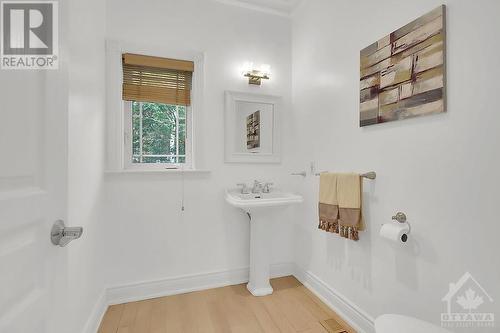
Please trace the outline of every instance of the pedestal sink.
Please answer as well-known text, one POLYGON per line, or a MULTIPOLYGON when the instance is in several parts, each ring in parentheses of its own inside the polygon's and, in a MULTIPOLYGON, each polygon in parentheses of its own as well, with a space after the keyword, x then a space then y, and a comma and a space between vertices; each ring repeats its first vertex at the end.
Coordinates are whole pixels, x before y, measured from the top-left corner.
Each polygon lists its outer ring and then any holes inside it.
POLYGON ((225 200, 231 205, 241 209, 249 215, 250 219, 250 267, 249 282, 246 288, 255 296, 263 296, 271 294, 273 291, 269 281, 270 275, 269 268, 270 246, 270 234, 271 230, 269 226, 274 220, 279 218, 280 212, 286 206, 303 202, 303 198, 299 195, 287 192, 279 191, 273 191, 269 193, 247 194, 242 194, 240 189, 226 190, 225 200))

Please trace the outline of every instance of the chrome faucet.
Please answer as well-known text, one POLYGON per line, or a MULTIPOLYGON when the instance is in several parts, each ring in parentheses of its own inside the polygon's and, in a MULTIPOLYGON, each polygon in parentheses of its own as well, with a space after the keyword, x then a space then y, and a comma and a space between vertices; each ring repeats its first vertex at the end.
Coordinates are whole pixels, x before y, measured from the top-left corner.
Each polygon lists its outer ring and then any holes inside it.
POLYGON ((253 188, 252 189, 252 193, 261 193, 263 190, 263 184, 260 182, 256 180, 254 180, 253 188))
POLYGON ((242 188, 241 189, 241 193, 244 194, 248 194, 252 193, 255 194, 266 193, 270 193, 271 191, 271 187, 274 183, 268 182, 264 183, 256 180, 254 180, 253 186, 251 189, 244 183, 238 183, 237 186, 242 188))
POLYGON ((271 191, 271 186, 274 184, 270 182, 268 182, 266 183, 265 184, 262 190, 263 193, 270 193, 271 191))

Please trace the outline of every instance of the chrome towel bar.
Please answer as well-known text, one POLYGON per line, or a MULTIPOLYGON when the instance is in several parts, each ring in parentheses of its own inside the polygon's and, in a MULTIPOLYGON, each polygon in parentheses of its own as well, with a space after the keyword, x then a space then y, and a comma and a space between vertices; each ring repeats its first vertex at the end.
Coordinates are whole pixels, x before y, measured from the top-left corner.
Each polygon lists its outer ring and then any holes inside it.
MULTIPOLYGON (((371 171, 373 172, 369 172, 361 174, 359 175, 362 177, 373 180, 376 179, 376 172, 371 171)), ((318 176, 322 173, 315 173, 316 176, 318 176)), ((323 172, 325 172, 324 170, 323 172)))

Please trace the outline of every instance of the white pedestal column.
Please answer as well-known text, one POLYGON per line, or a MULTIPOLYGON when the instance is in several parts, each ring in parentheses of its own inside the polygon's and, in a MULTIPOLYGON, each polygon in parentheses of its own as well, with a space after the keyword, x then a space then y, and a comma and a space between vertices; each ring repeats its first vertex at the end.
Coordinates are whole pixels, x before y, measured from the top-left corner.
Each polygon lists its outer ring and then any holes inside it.
POLYGON ((269 282, 270 274, 269 262, 270 254, 270 235, 271 229, 268 224, 271 222, 270 214, 270 210, 267 210, 265 215, 258 210, 251 212, 250 231, 250 267, 249 282, 247 285, 247 289, 255 296, 263 296, 272 294, 273 290, 269 282))

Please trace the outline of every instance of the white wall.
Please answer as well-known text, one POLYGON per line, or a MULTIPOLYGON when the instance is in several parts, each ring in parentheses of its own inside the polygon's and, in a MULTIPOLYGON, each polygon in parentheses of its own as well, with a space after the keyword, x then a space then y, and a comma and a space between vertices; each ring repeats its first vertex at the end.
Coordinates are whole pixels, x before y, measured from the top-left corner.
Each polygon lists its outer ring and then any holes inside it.
MULTIPOLYGON (((240 211, 229 206, 223 199, 224 189, 243 181, 250 182, 256 179, 283 184, 291 179, 287 165, 287 152, 295 148, 284 144, 284 163, 280 165, 224 165, 224 90, 230 90, 280 95, 285 99, 284 114, 290 111, 291 64, 290 23, 288 19, 229 6, 213 1, 185 1, 163 0, 131 1, 107 0, 107 38, 165 49, 203 52, 205 56, 205 82, 203 108, 194 111, 195 121, 202 125, 202 142, 196 147, 198 167, 211 170, 211 174, 185 175, 185 211, 181 212, 181 176, 168 174, 106 174, 105 179, 105 227, 111 238, 105 254, 109 262, 104 272, 109 286, 160 279, 189 274, 236 269, 248 267, 249 247, 249 226, 247 217, 240 211), (250 87, 238 70, 246 60, 257 64, 268 63, 272 68, 272 78, 260 87, 250 87)), ((290 220, 293 209, 286 212, 284 221, 277 221, 270 231, 274 234, 272 263, 288 263, 293 261, 293 224, 290 220)), ((292 130, 286 119, 283 124, 286 132, 292 130)))
POLYGON ((296 258, 298 265, 314 274, 373 317, 385 313, 403 313, 438 323, 445 308, 441 300, 448 290, 448 286, 468 270, 496 300, 500 299, 500 269, 498 256, 498 198, 500 159, 498 146, 500 115, 495 98, 498 94, 500 69, 496 66, 500 45, 497 33, 500 27, 497 15, 500 11, 500 1, 444 1, 448 6, 448 113, 362 128, 358 126, 359 98, 359 50, 441 4, 439 0, 403 1, 392 0, 358 1, 317 0, 304 2, 293 18, 292 38, 293 80, 293 122, 302 124, 299 132, 297 158, 302 155, 304 167, 308 161, 317 161, 318 170, 353 171, 377 171, 377 181, 365 181, 365 214, 368 230, 361 233, 359 242, 354 242, 317 230, 317 193, 318 179, 309 178, 304 184, 303 191, 307 199, 303 215, 295 232, 296 258), (403 247, 393 247, 378 236, 379 226, 400 210, 406 212, 413 227, 409 243, 403 247))
POLYGON ((104 167, 104 147, 105 91, 104 58, 105 4, 99 0, 86 1, 72 0, 68 6, 69 18, 63 18, 68 24, 64 32, 68 34, 69 48, 68 144, 68 225, 85 227, 82 238, 68 245, 68 292, 70 296, 67 310, 70 314, 68 332, 81 332, 100 297, 104 286, 104 279, 101 268, 103 243, 101 237, 99 221, 104 167))
POLYGON ((373 317, 388 312, 405 313, 436 322, 444 308, 441 299, 448 287, 466 271, 473 273, 495 300, 499 298, 500 271, 495 256, 495 237, 500 228, 496 221, 495 196, 499 181, 492 176, 500 166, 497 146, 499 114, 494 103, 499 69, 495 65, 500 44, 494 33, 499 29, 495 15, 500 8, 497 2, 483 0, 481 6, 463 1, 448 1, 448 113, 359 129, 358 124, 359 49, 441 4, 434 0, 407 2, 391 0, 346 2, 321 0, 303 2, 292 20, 292 33, 288 19, 233 7, 210 1, 139 0, 131 1, 108 0, 106 4, 106 38, 160 47, 171 46, 205 53, 205 85, 203 109, 194 119, 202 124, 203 143, 198 146, 200 167, 212 170, 211 174, 185 175, 186 211, 180 212, 181 175, 167 174, 106 174, 101 195, 102 157, 103 85, 102 22, 104 10, 99 2, 73 4, 75 14, 72 28, 81 38, 73 42, 70 78, 69 222, 86 228, 87 241, 72 244, 70 271, 71 285, 81 287, 78 293, 83 300, 75 306, 87 314, 103 283, 112 286, 184 275, 241 268, 248 265, 248 222, 244 214, 224 203, 222 191, 240 181, 271 180, 284 187, 300 189, 307 200, 300 210, 289 208, 283 221, 275 221, 272 263, 296 262, 299 266, 315 275, 373 317), (283 121, 283 163, 279 165, 232 165, 223 163, 223 124, 224 90, 248 91, 285 96, 285 107, 283 121), (365 214, 368 227, 357 244, 317 230, 317 178, 290 178, 290 172, 306 169, 310 161, 315 161, 319 170, 354 171, 377 171, 376 182, 365 181, 365 214), (413 227, 409 245, 395 248, 378 237, 379 226, 398 210, 406 211, 413 227), (261 88, 248 86, 237 70, 246 61, 271 64, 273 75, 261 88), (98 222, 99 203, 102 203, 102 216, 98 222), (293 229, 294 216, 300 218, 293 229), (106 237, 95 236, 101 231, 106 237))

